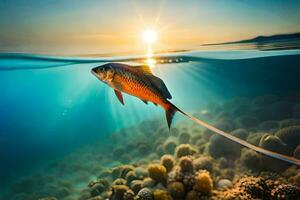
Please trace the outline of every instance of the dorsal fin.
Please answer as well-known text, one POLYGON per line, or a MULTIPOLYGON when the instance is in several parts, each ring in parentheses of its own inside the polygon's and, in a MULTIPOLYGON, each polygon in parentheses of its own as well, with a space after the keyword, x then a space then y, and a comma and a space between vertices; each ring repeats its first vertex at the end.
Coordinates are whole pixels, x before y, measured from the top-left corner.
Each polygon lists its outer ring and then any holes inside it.
POLYGON ((165 97, 165 98, 169 99, 173 98, 172 97, 166 86, 163 81, 164 80, 162 80, 159 78, 153 75, 149 75, 148 77, 150 78, 152 82, 162 93, 165 97))
POLYGON ((142 71, 147 74, 151 74, 152 76, 152 71, 150 67, 147 65, 143 65, 139 66, 136 66, 134 67, 142 71))
POLYGON ((172 97, 166 86, 163 81, 159 78, 153 75, 151 69, 148 65, 143 65, 139 66, 136 66, 136 68, 140 70, 151 79, 151 81, 162 93, 165 97, 165 98, 169 99, 173 98, 172 97))

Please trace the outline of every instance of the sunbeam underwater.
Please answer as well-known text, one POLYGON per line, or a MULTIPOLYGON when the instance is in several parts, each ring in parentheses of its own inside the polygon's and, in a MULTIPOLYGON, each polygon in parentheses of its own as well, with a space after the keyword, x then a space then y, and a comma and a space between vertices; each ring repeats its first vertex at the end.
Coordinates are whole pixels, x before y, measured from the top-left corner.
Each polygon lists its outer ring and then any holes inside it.
MULTIPOLYGON (((48 166, 72 152, 81 151, 68 161, 78 167, 79 157, 89 163, 91 157, 102 152, 98 159, 107 162, 101 166, 111 168, 117 166, 121 163, 128 163, 127 159, 138 163, 143 160, 137 152, 141 151, 143 155, 158 154, 162 151, 166 154, 177 154, 176 148, 187 143, 199 147, 198 151, 217 159, 228 156, 229 162, 235 159, 248 167, 248 163, 242 163, 250 156, 259 157, 259 167, 267 171, 281 170, 294 165, 298 167, 300 163, 296 149, 299 143, 299 100, 300 83, 299 76, 300 50, 261 51, 253 50, 233 51, 197 51, 157 54, 150 58, 155 60, 151 69, 154 75, 162 79, 172 95, 172 103, 182 109, 182 115, 176 115, 169 133, 162 109, 151 104, 146 105, 138 99, 124 94, 125 107, 120 104, 112 89, 101 83, 90 73, 91 69, 108 63, 123 63, 134 67, 147 64, 148 57, 144 55, 92 58, 86 57, 64 57, 40 55, 5 53, 0 54, 0 78, 1 82, 0 117, 1 122, 0 135, 1 168, 0 173, 4 180, 11 180, 35 170, 33 166, 48 166), (253 154, 228 140, 230 140, 260 153, 253 154), (143 151, 148 142, 152 145, 151 150, 143 151), (166 148, 173 144, 178 146, 170 151, 166 148), (103 159, 106 154, 117 161, 103 159), (185 140, 182 135, 189 135, 190 139, 185 140), (85 156, 89 150, 95 152, 85 156), (121 148, 120 156, 115 156, 121 148), (268 160, 264 155, 274 158, 268 160), (242 131, 246 136, 237 134, 242 131), (140 145, 131 147, 136 142, 140 145), (98 148, 88 147, 92 144, 98 148), (284 135, 284 131, 288 132, 289 135, 284 135), (221 139, 216 135, 222 135, 221 139), (176 131, 179 135, 175 136, 176 131)), ((58 166, 62 171, 64 166, 58 166)))

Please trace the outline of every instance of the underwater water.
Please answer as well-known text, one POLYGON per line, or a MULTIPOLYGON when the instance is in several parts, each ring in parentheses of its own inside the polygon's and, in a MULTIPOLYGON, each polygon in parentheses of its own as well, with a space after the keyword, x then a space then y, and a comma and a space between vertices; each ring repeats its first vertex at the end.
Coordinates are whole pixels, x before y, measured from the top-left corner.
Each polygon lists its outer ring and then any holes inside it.
MULTIPOLYGON (((298 199, 300 182, 300 167, 258 154, 253 151, 231 142, 194 123, 177 113, 171 131, 168 130, 163 109, 143 102, 132 96, 124 95, 125 107, 119 103, 113 91, 90 73, 91 68, 110 62, 119 62, 137 65, 144 63, 146 57, 137 55, 133 56, 94 58, 80 57, 59 57, 23 54, 1 53, 0 58, 0 114, 0 177, 1 199, 41 199, 49 196, 58 199, 103 199, 107 196, 111 199, 190 199, 232 199, 236 196, 252 199, 298 199)), ((153 73, 164 81, 173 97, 172 102, 181 109, 215 126, 255 145, 290 156, 300 157, 300 50, 295 49, 262 51, 252 50, 208 50, 160 54, 153 57, 156 61, 153 73)))

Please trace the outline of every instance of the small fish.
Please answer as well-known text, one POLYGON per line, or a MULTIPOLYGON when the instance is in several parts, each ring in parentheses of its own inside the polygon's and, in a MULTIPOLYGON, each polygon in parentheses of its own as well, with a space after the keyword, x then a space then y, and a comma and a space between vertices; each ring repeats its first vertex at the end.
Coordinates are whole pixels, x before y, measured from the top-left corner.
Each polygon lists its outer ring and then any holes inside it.
POLYGON ((109 63, 104 65, 93 68, 91 71, 98 79, 113 88, 116 95, 119 101, 124 105, 124 100, 122 94, 122 92, 126 93, 130 95, 135 96, 142 100, 145 103, 151 102, 164 108, 166 113, 166 118, 169 129, 174 115, 176 111, 181 111, 174 105, 169 101, 172 97, 166 86, 163 81, 159 78, 153 75, 149 66, 137 66, 133 67, 125 64, 117 63, 109 63))

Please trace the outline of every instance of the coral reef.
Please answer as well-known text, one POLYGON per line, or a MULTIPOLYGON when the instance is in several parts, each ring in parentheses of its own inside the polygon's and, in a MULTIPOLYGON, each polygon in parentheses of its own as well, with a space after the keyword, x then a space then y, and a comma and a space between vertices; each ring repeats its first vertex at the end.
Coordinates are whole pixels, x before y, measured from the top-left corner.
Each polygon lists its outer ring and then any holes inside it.
POLYGON ((285 143, 290 147, 293 149, 297 147, 300 143, 300 125, 298 126, 292 126, 286 127, 277 131, 275 134, 278 137, 285 143))
POLYGON ((195 178, 194 190, 195 190, 204 194, 207 195, 211 193, 213 188, 213 181, 211 177, 209 172, 205 170, 200 170, 202 171, 197 172, 197 174, 195 178))
POLYGON ((183 144, 179 145, 176 149, 176 152, 175 153, 177 158, 179 158, 185 156, 190 156, 195 154, 196 152, 196 150, 189 144, 183 144))
POLYGON ((137 195, 137 200, 152 200, 154 199, 153 194, 153 192, 148 188, 144 188, 140 190, 137 195))
POLYGON ((281 184, 283 185, 280 185, 276 188, 271 191, 271 193, 272 199, 281 200, 295 200, 300 199, 300 188, 292 185, 281 184))
POLYGON ((186 156, 183 157, 182 156, 179 160, 179 162, 180 170, 184 173, 192 173, 194 169, 193 164, 193 163, 192 159, 186 156))
POLYGON ((168 190, 169 194, 174 198, 172 199, 183 199, 185 195, 185 189, 183 183, 174 181, 174 182, 169 183, 168 186, 168 190))
POLYGON ((266 134, 262 136, 259 143, 259 146, 265 149, 272 150, 270 151, 278 152, 283 154, 287 154, 287 149, 286 144, 284 144, 282 140, 279 137, 268 134, 266 134))
POLYGON ((197 171, 203 169, 207 170, 211 172, 212 172, 213 168, 213 161, 214 161, 212 157, 210 156, 201 156, 199 157, 194 159, 193 161, 194 169, 197 171))
POLYGON ((165 167, 163 165, 159 164, 150 164, 148 168, 149 176, 151 178, 155 181, 157 182, 164 183, 166 182, 167 175, 167 171, 165 167))
MULTIPOLYGON (((50 163, 47 169, 28 177, 24 177, 11 184, 7 195, 0 199, 27 200, 39 199, 46 200, 69 200, 73 199, 84 200, 100 200, 104 199, 117 200, 229 200, 237 199, 242 200, 254 199, 271 200, 300 199, 300 168, 265 156, 235 143, 202 127, 184 120, 174 124, 170 130, 158 120, 147 120, 136 126, 126 128, 111 134, 107 139, 107 147, 101 148, 102 143, 98 142, 71 154, 61 160, 50 163)), ((299 99, 293 100, 274 95, 264 95, 253 99, 240 97, 229 100, 222 104, 208 105, 207 110, 195 111, 195 115, 202 119, 206 119, 215 126, 239 138, 269 150, 300 158, 300 138, 299 99)))
POLYGON ((173 168, 175 164, 175 160, 173 156, 169 155, 165 155, 161 157, 161 164, 166 168, 167 172, 170 172, 173 168))
POLYGON ((167 191, 161 189, 157 189, 153 192, 154 200, 172 200, 170 196, 167 191))

